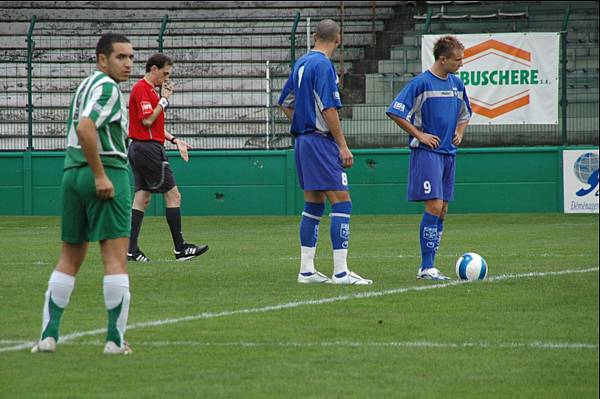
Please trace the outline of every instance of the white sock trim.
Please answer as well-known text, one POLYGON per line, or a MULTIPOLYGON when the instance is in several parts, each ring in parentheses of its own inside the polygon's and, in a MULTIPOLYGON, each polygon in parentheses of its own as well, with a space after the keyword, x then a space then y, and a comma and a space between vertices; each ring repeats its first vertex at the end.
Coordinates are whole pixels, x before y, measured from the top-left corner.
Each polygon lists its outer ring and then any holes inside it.
POLYGON ((337 217, 350 218, 350 214, 336 213, 329 213, 330 217, 337 217))
POLYGON ((302 212, 302 216, 303 216, 319 221, 321 220, 321 217, 316 216, 306 212, 302 212))

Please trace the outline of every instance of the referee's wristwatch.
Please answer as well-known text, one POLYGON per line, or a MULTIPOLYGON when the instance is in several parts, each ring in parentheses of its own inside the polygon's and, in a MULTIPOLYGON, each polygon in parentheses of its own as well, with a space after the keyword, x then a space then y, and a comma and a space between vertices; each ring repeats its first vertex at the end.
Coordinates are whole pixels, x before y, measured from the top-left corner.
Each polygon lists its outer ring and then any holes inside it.
POLYGON ((169 106, 169 102, 166 97, 161 97, 158 103, 165 111, 168 106, 169 106))

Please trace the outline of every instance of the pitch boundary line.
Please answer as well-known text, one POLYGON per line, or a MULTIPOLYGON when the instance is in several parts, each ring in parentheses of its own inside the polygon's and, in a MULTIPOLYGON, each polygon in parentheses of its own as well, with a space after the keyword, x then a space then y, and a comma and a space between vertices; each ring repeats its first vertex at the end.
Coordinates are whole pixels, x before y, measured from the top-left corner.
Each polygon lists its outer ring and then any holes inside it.
MULTIPOLYGON (((453 280, 445 283, 407 287, 378 291, 371 291, 319 299, 292 302, 255 308, 229 310, 218 312, 205 312, 195 315, 136 323, 127 326, 127 330, 146 328, 191 321, 238 315, 263 313, 312 305, 318 305, 360 299, 372 298, 409 292, 417 292, 450 287, 470 283, 469 281, 453 280)), ((570 269, 553 272, 532 272, 517 274, 509 274, 491 277, 481 282, 486 283, 492 283, 507 280, 536 277, 557 276, 580 273, 598 272, 598 267, 583 269, 570 269)), ((60 338, 61 343, 71 341, 82 337, 99 335, 106 332, 105 328, 72 333, 65 335, 60 338)), ((20 350, 31 347, 35 342, 31 341, 7 347, 0 348, 0 353, 20 350)))
MULTIPOLYGON (((579 350, 599 350, 599 344, 552 342, 537 341, 531 342, 503 342, 497 343, 483 342, 445 342, 423 341, 391 341, 386 342, 368 341, 331 341, 309 342, 290 341, 254 342, 243 341, 233 342, 214 342, 184 340, 180 341, 135 341, 135 347, 169 347, 173 346, 202 347, 222 347, 265 348, 273 347, 294 348, 362 347, 407 348, 455 348, 459 349, 470 348, 484 349, 488 348, 511 349, 527 348, 534 349, 579 350)), ((98 340, 89 340, 76 342, 72 341, 64 344, 70 346, 102 346, 105 342, 98 340)))

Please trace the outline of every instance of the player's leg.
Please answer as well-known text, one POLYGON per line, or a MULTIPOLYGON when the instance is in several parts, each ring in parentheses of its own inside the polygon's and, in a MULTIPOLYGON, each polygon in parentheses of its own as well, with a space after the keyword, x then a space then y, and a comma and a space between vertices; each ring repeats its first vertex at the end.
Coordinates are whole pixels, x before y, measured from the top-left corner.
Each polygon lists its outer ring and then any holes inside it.
POLYGON ((331 215, 330 234, 333 250, 334 270, 332 280, 333 284, 365 285, 372 284, 372 280, 366 279, 349 270, 347 263, 350 233, 350 218, 352 210, 352 204, 349 192, 344 190, 340 191, 327 191, 326 194, 331 204, 331 215))
POLYGON ((62 186, 61 231, 62 246, 58 263, 49 280, 44 302, 42 320, 42 329, 40 341, 32 348, 32 352, 54 352, 59 336, 60 321, 65 308, 68 304, 75 284, 75 277, 85 258, 88 247, 88 223, 86 215, 85 205, 80 199, 78 181, 80 172, 86 168, 73 168, 65 171, 63 175, 62 186))
POLYGON ((435 268, 434 261, 435 253, 438 240, 438 221, 443 209, 443 188, 442 183, 443 163, 440 155, 430 151, 415 149, 411 151, 410 158, 408 190, 408 201, 425 201, 425 209, 419 227, 419 240, 421 251, 421 264, 416 278, 441 280, 448 279, 435 268))
POLYGON ((89 243, 71 244, 63 241, 59 260, 55 269, 52 273, 48 282, 48 286, 44 299, 41 334, 39 342, 32 348, 32 352, 54 352, 59 338, 59 333, 60 323, 63 313, 69 302, 75 283, 75 278, 86 256, 89 243))
POLYGON ((149 259, 139 248, 138 240, 146 209, 150 202, 151 198, 151 192, 143 190, 139 190, 135 192, 132 209, 131 222, 131 233, 128 246, 127 257, 128 260, 133 261, 148 262, 149 259))
POLYGON ((175 258, 179 261, 184 261, 192 259, 204 253, 210 248, 205 244, 198 245, 185 242, 182 232, 181 211, 181 195, 175 182, 173 174, 170 167, 167 162, 165 169, 163 189, 169 189, 164 192, 165 206, 165 215, 171 234, 173 242, 175 258))
POLYGON ((444 155, 444 168, 442 180, 443 191, 442 200, 443 200, 441 212, 438 216, 437 229, 437 241, 434 256, 434 260, 440 245, 443 233, 444 223, 448 210, 449 201, 453 200, 455 173, 455 156, 448 155, 444 155))
POLYGON ((103 201, 94 196, 88 199, 88 211, 90 227, 90 241, 99 241, 104 267, 103 291, 108 320, 106 342, 104 352, 109 354, 116 353, 126 353, 130 351, 123 339, 127 322, 130 301, 129 280, 127 269, 127 253, 131 224, 131 214, 132 202, 128 170, 105 167, 106 174, 113 184, 115 192, 115 197, 108 201, 103 201))
POLYGON ((326 276, 316 270, 314 263, 316 248, 318 240, 319 225, 324 209, 325 194, 320 191, 304 191, 304 197, 305 203, 300 224, 300 234, 301 252, 300 269, 298 279, 299 283, 326 283, 330 281, 326 276))
POLYGON ((127 249, 128 241, 127 237, 112 239, 100 241, 101 252, 105 270, 105 275, 103 281, 103 294, 108 317, 106 341, 104 353, 109 354, 126 354, 131 352, 131 351, 124 339, 127 323, 131 297, 129 287, 129 279, 127 268, 125 253, 127 249))

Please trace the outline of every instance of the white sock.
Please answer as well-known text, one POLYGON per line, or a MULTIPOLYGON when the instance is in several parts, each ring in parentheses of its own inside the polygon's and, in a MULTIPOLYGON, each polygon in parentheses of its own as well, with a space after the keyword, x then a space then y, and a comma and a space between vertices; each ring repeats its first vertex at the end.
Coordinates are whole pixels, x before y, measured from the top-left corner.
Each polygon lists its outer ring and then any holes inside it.
POLYGON ((347 261, 347 257, 348 249, 339 249, 337 250, 333 250, 334 271, 334 275, 336 275, 344 272, 348 272, 347 261))
POLYGON ((314 247, 307 247, 301 246, 301 260, 300 273, 315 273, 314 259, 316 250, 316 246, 314 247))
POLYGON ((50 336, 57 337, 58 333, 58 325, 62 312, 69 302, 75 283, 75 277, 56 270, 52 272, 52 273, 48 282, 48 288, 45 294, 45 299, 43 311, 42 334, 49 333, 50 336), (52 315, 51 312, 50 299, 60 309, 52 315), (52 316, 54 317, 56 324, 51 327, 51 331, 46 331, 52 316))
POLYGON ((116 343, 117 345, 122 346, 128 318, 129 305, 131 297, 129 289, 129 279, 127 274, 117 274, 113 275, 104 275, 103 288, 106 309, 107 307, 109 321, 108 322, 107 339, 116 343))

